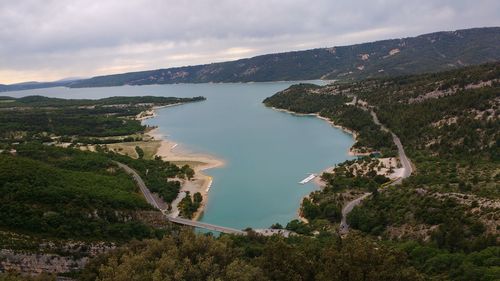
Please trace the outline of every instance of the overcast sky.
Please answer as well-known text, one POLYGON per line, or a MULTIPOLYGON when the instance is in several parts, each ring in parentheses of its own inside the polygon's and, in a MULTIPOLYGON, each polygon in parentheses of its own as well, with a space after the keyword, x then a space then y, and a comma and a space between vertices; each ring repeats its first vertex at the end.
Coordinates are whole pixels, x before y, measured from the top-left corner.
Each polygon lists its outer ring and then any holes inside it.
POLYGON ((488 26, 500 26, 500 0, 421 0, 415 1, 397 0, 280 0, 213 0, 72 0, 0 0, 0 83, 5 84, 26 81, 52 81, 67 77, 82 77, 231 60, 267 53, 351 44, 376 40, 412 36, 436 31, 488 26))

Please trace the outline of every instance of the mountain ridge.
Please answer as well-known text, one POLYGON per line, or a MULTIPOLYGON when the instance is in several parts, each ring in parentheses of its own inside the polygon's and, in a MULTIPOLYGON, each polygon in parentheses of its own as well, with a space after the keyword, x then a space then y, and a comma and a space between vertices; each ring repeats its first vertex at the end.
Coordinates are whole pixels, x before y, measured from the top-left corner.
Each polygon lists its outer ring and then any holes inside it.
POLYGON ((328 79, 356 79, 399 75, 403 75, 446 70, 468 65, 473 65, 500 60, 500 27, 487 27, 430 33, 417 36, 397 39, 389 39, 352 45, 296 51, 262 55, 233 61, 205 64, 100 76, 74 82, 67 86, 72 87, 92 87, 130 85, 224 82, 259 82, 291 80, 328 79))
POLYGON ((449 70, 469 65, 475 65, 500 60, 500 27, 481 27, 451 31, 442 31, 424 34, 418 36, 393 39, 387 39, 350 45, 267 54, 230 61, 123 73, 99 76, 73 81, 64 81, 25 83, 20 83, 9 85, 0 85, 0 92, 64 86, 74 88, 115 86, 187 83, 203 83, 260 82, 324 79, 329 80, 352 80, 416 74, 449 70))

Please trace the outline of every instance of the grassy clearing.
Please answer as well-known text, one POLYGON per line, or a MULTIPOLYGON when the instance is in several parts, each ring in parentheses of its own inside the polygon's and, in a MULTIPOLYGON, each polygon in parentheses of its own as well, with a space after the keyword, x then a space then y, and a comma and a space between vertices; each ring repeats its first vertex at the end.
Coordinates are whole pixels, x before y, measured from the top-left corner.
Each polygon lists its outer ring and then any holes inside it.
POLYGON ((161 145, 161 141, 141 141, 137 142, 130 142, 120 143, 108 144, 107 147, 111 150, 115 152, 123 155, 127 155, 135 159, 138 158, 137 151, 136 153, 135 147, 138 146, 144 151, 144 159, 152 159, 161 145))

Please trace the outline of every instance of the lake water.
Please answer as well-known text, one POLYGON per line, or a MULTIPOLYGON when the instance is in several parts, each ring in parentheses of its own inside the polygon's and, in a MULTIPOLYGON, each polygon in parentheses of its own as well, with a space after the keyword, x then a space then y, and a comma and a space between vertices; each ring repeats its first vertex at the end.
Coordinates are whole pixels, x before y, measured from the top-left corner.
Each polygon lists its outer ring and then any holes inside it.
POLYGON ((182 97, 205 96, 208 100, 158 110, 158 117, 148 120, 146 124, 159 126, 159 130, 170 139, 182 144, 182 148, 195 152, 208 153, 226 161, 225 167, 205 171, 213 177, 213 183, 202 221, 240 229, 248 227, 259 228, 268 227, 272 224, 278 222, 284 225, 296 216, 302 198, 316 188, 312 182, 302 185, 298 183, 310 173, 319 172, 327 167, 351 158, 346 152, 353 142, 351 136, 338 129, 332 127, 326 122, 312 116, 297 116, 267 108, 262 103, 263 99, 293 84, 293 82, 271 82, 273 83, 219 84, 191 84, 159 85, 72 89, 64 88, 55 88, 3 93, 0 94, 17 97, 36 94, 53 97, 70 98, 97 98, 113 96, 130 96, 149 95, 182 97))

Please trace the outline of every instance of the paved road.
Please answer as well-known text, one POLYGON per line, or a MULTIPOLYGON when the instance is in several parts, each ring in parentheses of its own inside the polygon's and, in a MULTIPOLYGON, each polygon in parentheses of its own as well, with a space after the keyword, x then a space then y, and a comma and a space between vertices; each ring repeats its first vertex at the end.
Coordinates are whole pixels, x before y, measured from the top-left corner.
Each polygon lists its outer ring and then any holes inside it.
POLYGON ((413 170, 410 159, 407 157, 403 147, 400 140, 395 134, 391 132, 393 139, 393 140, 396 145, 398 149, 398 155, 403 168, 403 173, 401 177, 394 181, 391 185, 397 185, 401 183, 403 179, 404 179, 410 176, 413 172, 413 170))
POLYGON ((371 193, 366 193, 361 196, 349 202, 343 207, 342 212, 342 217, 340 225, 340 233, 345 235, 348 231, 349 227, 346 220, 347 214, 349 214, 355 206, 359 205, 363 199, 364 200, 367 197, 371 195, 371 193))
MULTIPOLYGON (((360 107, 364 110, 369 111, 373 119, 374 123, 380 126, 382 131, 389 132, 392 136, 393 141, 397 147, 398 151, 398 156, 402 165, 403 171, 402 176, 394 181, 389 185, 397 185, 402 183, 403 179, 407 178, 412 174, 413 170, 410 159, 406 155, 404 148, 399 138, 391 131, 384 125, 379 121, 378 117, 371 107, 360 107)), ((340 233, 344 234, 348 233, 349 229, 346 219, 347 215, 351 212, 353 208, 361 203, 363 199, 372 194, 370 193, 365 193, 365 194, 347 203, 342 210, 342 219, 340 225, 340 233)))
POLYGON ((149 190, 146 186, 144 182, 137 172, 135 170, 124 164, 116 161, 112 161, 115 163, 121 168, 125 170, 128 174, 132 175, 134 179, 139 187, 147 202, 153 206, 161 211, 163 211, 159 206, 158 201, 157 203, 155 199, 149 190))
POLYGON ((392 183, 390 184, 392 185, 396 185, 401 183, 403 179, 408 177, 412 174, 413 170, 410 159, 407 157, 403 146, 399 138, 391 131, 379 121, 378 117, 375 112, 371 109, 367 109, 369 110, 375 124, 379 125, 383 131, 389 132, 392 135, 393 141, 397 147, 398 151, 398 156, 402 165, 403 169, 403 175, 398 179, 392 183))

